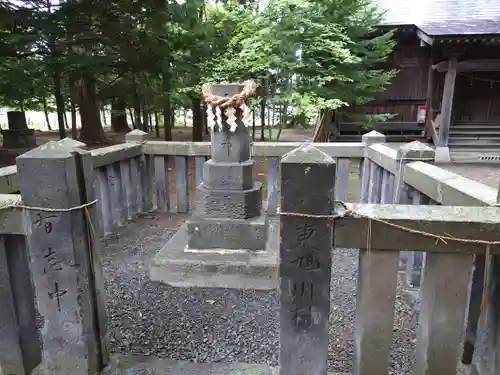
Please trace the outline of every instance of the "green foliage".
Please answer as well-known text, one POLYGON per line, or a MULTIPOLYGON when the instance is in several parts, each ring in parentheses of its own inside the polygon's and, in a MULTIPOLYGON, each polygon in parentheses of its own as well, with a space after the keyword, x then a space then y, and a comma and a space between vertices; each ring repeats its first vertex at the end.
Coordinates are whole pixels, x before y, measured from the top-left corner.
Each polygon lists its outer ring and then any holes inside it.
POLYGON ((382 90, 395 72, 384 70, 384 63, 394 47, 391 33, 381 34, 376 27, 381 15, 369 6, 369 0, 269 0, 243 6, 233 1, 222 3, 208 3, 203 0, 105 0, 59 0, 13 0, 2 3, 0 12, 0 104, 20 108, 41 109, 45 102, 54 105, 54 97, 59 91, 67 107, 71 100, 78 106, 75 95, 82 80, 96 81, 96 99, 105 104, 124 104, 126 108, 141 108, 150 112, 172 111, 176 108, 190 108, 200 95, 200 88, 203 82, 256 80, 260 85, 260 99, 254 100, 250 106, 258 106, 264 98, 265 104, 280 108, 279 121, 282 125, 293 123, 308 124, 320 109, 362 104, 372 99, 370 94, 382 90))

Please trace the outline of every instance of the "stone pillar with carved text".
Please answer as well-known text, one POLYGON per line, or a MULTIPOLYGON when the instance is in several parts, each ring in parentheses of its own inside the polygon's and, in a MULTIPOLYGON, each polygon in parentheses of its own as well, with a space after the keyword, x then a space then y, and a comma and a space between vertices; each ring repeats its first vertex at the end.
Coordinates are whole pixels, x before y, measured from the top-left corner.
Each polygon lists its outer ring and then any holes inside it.
POLYGON ((188 249, 235 249, 258 250, 265 248, 267 233, 267 219, 262 213, 262 187, 260 182, 254 181, 252 173, 254 162, 251 157, 252 140, 245 122, 248 113, 247 100, 255 91, 254 81, 248 81, 243 84, 225 84, 205 86, 203 91, 208 113, 208 125, 211 131, 211 158, 203 166, 203 181, 197 188, 196 212, 187 223, 188 233, 188 249))
POLYGON ((98 243, 95 238, 91 222, 93 215, 93 182, 88 179, 93 168, 92 159, 88 152, 75 150, 65 141, 47 143, 18 157, 17 164, 19 183, 23 204, 32 208, 25 210, 25 232, 31 263, 31 270, 38 309, 45 323, 40 332, 43 346, 43 365, 49 374, 87 375, 100 373, 108 362, 106 320, 103 296, 103 281, 100 267, 98 243))

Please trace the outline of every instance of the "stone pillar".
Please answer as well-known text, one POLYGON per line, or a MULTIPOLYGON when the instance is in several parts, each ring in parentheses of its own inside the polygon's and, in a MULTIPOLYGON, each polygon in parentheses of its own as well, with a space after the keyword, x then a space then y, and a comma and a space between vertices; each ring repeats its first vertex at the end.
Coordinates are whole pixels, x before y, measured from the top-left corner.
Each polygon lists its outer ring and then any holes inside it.
POLYGON ((28 375, 41 362, 41 347, 36 322, 36 315, 34 295, 29 266, 29 257, 24 236, 18 235, 0 236, 0 374, 19 375, 28 375))
MULTIPOLYGON (((328 342, 329 337, 328 322, 330 303, 331 254, 333 239, 333 221, 326 219, 314 219, 281 215, 280 244, 280 375, 323 375, 327 374, 328 342)), ((283 157, 281 164, 281 212, 304 214, 329 215, 333 214, 334 188, 336 165, 333 159, 310 144, 307 144, 290 152, 283 157), (303 194, 311 189, 314 185, 314 194, 303 194)))
MULTIPOLYGON (((370 160, 365 157, 362 161, 360 168, 360 175, 361 177, 359 199, 361 203, 368 203, 369 190, 371 182, 370 169, 370 160)), ((362 142, 366 148, 373 144, 380 143, 385 143, 386 139, 385 135, 382 134, 376 131, 370 131, 370 132, 362 136, 362 142)))
MULTIPOLYGON (((81 375, 99 373, 107 362, 105 343, 104 313, 102 301, 102 290, 97 290, 102 280, 96 270, 99 253, 96 249, 99 240, 91 241, 90 228, 84 209, 73 209, 86 203, 93 193, 88 190, 94 185, 85 179, 90 165, 88 155, 82 155, 58 142, 50 142, 18 157, 17 162, 19 182, 23 202, 26 206, 47 208, 39 210, 31 209, 26 211, 26 235, 31 261, 31 268, 34 284, 38 309, 44 320, 44 327, 41 333, 43 346, 44 364, 48 372, 81 375)), ((89 207, 91 217, 94 209, 89 207)))
MULTIPOLYGON (((413 202, 410 192, 404 181, 404 173, 405 165, 414 161, 424 161, 429 162, 434 160, 435 153, 434 149, 418 141, 415 141, 402 145, 397 151, 397 163, 394 184, 394 189, 393 204, 412 204, 413 202)), ((406 269, 406 265, 409 257, 417 256, 420 260, 423 257, 423 253, 414 253, 410 251, 400 251, 400 269, 406 269)), ((420 262, 417 259, 417 264, 420 262)))
POLYGON ((188 235, 188 249, 238 249, 261 250, 265 248, 267 236, 267 221, 262 212, 262 187, 260 182, 254 182, 252 172, 254 162, 251 158, 251 137, 244 122, 244 113, 247 109, 245 101, 255 90, 251 82, 245 85, 235 84, 227 84, 205 87, 204 92, 212 141, 211 158, 203 165, 203 181, 197 188, 197 197, 195 214, 187 221, 188 235))
POLYGON ((36 147, 36 140, 33 129, 28 129, 24 111, 9 111, 7 113, 9 129, 4 129, 0 130, 3 137, 3 147, 12 149, 19 148, 31 148, 36 147))

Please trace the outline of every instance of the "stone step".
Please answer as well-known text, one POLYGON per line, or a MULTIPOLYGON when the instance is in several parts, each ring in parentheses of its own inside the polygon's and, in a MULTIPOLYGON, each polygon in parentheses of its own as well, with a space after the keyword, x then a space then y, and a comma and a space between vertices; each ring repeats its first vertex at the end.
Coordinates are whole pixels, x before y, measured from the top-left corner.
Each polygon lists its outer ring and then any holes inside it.
POLYGON ((500 138, 500 127, 497 129, 487 130, 465 129, 460 129, 456 130, 452 129, 450 131, 450 137, 474 137, 478 138, 489 137, 500 138))
POLYGON ((188 238, 187 226, 185 223, 155 256, 150 265, 150 274, 151 280, 161 282, 178 287, 213 287, 243 289, 266 290, 276 289, 279 282, 278 274, 279 258, 279 220, 273 218, 269 220, 269 225, 266 248, 261 251, 247 250, 212 249, 206 250, 187 250, 188 238))
POLYGON ((450 128, 450 133, 451 131, 460 130, 481 131, 496 131, 500 129, 500 125, 481 125, 473 126, 467 125, 463 124, 465 125, 452 125, 450 128))

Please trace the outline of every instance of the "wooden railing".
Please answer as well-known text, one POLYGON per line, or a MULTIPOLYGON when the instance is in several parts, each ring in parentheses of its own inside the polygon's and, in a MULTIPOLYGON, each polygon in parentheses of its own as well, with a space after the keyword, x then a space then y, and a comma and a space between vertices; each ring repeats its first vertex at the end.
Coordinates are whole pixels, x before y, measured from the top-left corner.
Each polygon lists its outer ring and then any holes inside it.
MULTIPOLYGON (((254 143, 253 157, 264 160, 265 193, 268 215, 282 215, 282 244, 294 242, 298 228, 304 226, 326 234, 321 241, 307 246, 326 250, 332 246, 360 249, 360 276, 358 290, 355 374, 386 374, 392 333, 393 308, 398 274, 402 271, 411 287, 420 288, 420 311, 415 374, 454 374, 466 310, 468 306, 466 342, 489 356, 500 351, 494 338, 476 339, 483 279, 480 264, 484 264, 486 245, 437 240, 414 231, 480 240, 498 240, 500 219, 497 205, 497 191, 432 165, 433 150, 417 142, 408 144, 396 150, 386 145, 381 134, 370 132, 358 143, 314 143, 314 151, 323 157, 306 164, 297 162, 292 156, 312 150, 297 149, 301 143, 254 143), (331 211, 335 201, 360 201, 360 205, 350 206, 349 214, 331 211), (308 214, 341 215, 335 221, 292 216, 297 213, 308 214), (472 292, 468 298, 469 279, 473 269, 472 292), (301 204, 297 204, 297 191, 301 192, 301 204), (329 197, 331 205, 325 204, 325 197, 329 197), (476 268, 471 264, 476 254, 476 268), (307 166, 313 172, 303 173, 307 166)), ((71 239, 72 247, 69 254, 93 252, 86 246, 85 220, 69 209, 81 201, 91 202, 96 196, 97 204, 91 213, 100 235, 104 236, 115 231, 139 213, 153 211, 187 214, 194 206, 193 187, 201 182, 203 164, 210 153, 210 143, 193 143, 146 141, 144 134, 134 131, 127 136, 127 143, 90 151, 69 152, 64 158, 68 179, 48 178, 46 172, 59 167, 50 155, 41 157, 39 173, 29 173, 37 164, 23 157, 17 162, 22 174, 19 182, 15 166, 0 169, 0 204, 4 207, 0 224, 0 283, 9 287, 0 289, 0 363, 4 372, 15 374, 27 373, 40 361, 41 351, 34 339, 36 332, 34 300, 27 287, 29 268, 26 237, 32 254, 45 245, 64 253, 67 249, 49 236, 57 226, 58 236, 71 239), (68 220, 56 219, 47 226, 38 226, 34 212, 23 213, 20 207, 22 194, 22 205, 55 208, 52 218, 68 216, 68 220), (41 182, 50 183, 51 190, 39 190, 41 182), (77 165, 76 177, 69 166, 77 165), (77 197, 72 192, 79 190, 85 193, 77 197), (15 314, 21 307, 26 314, 15 314), (28 213, 34 225, 28 225, 28 213)), ((293 361, 299 352, 319 375, 325 360, 328 337, 326 295, 311 302, 299 300, 286 288, 296 282, 315 281, 320 294, 329 290, 329 275, 321 270, 313 281, 306 271, 287 268, 286 258, 281 258, 281 278, 289 277, 292 284, 281 283, 282 373, 296 374, 302 365, 293 361), (296 346, 294 333, 299 321, 305 338, 315 342, 314 351, 296 346), (302 317, 291 313, 305 310, 307 314, 302 317)), ((73 327, 95 330, 94 342, 104 365, 106 361, 105 324, 101 327, 103 310, 99 294, 103 276, 95 263, 92 267, 94 295, 85 300, 87 311, 97 311, 99 315, 89 327, 87 320, 72 322, 73 327)), ((498 324, 497 290, 489 294, 490 303, 480 333, 498 324)), ((43 300, 39 302, 46 320, 58 314, 55 305, 43 300)), ((83 350, 77 362, 86 368, 92 355, 83 350)), ((319 264, 328 269, 330 251, 324 251, 319 264)), ((500 273, 493 261, 489 279, 496 281, 500 273)), ((35 285, 39 284, 40 270, 31 270, 35 285)), ((61 343, 80 345, 67 336, 61 343)), ((478 357, 476 367, 481 368, 485 362, 478 357)), ((489 249, 493 255, 499 251, 493 244, 489 249)), ((76 277, 75 285, 86 281, 76 277)))

